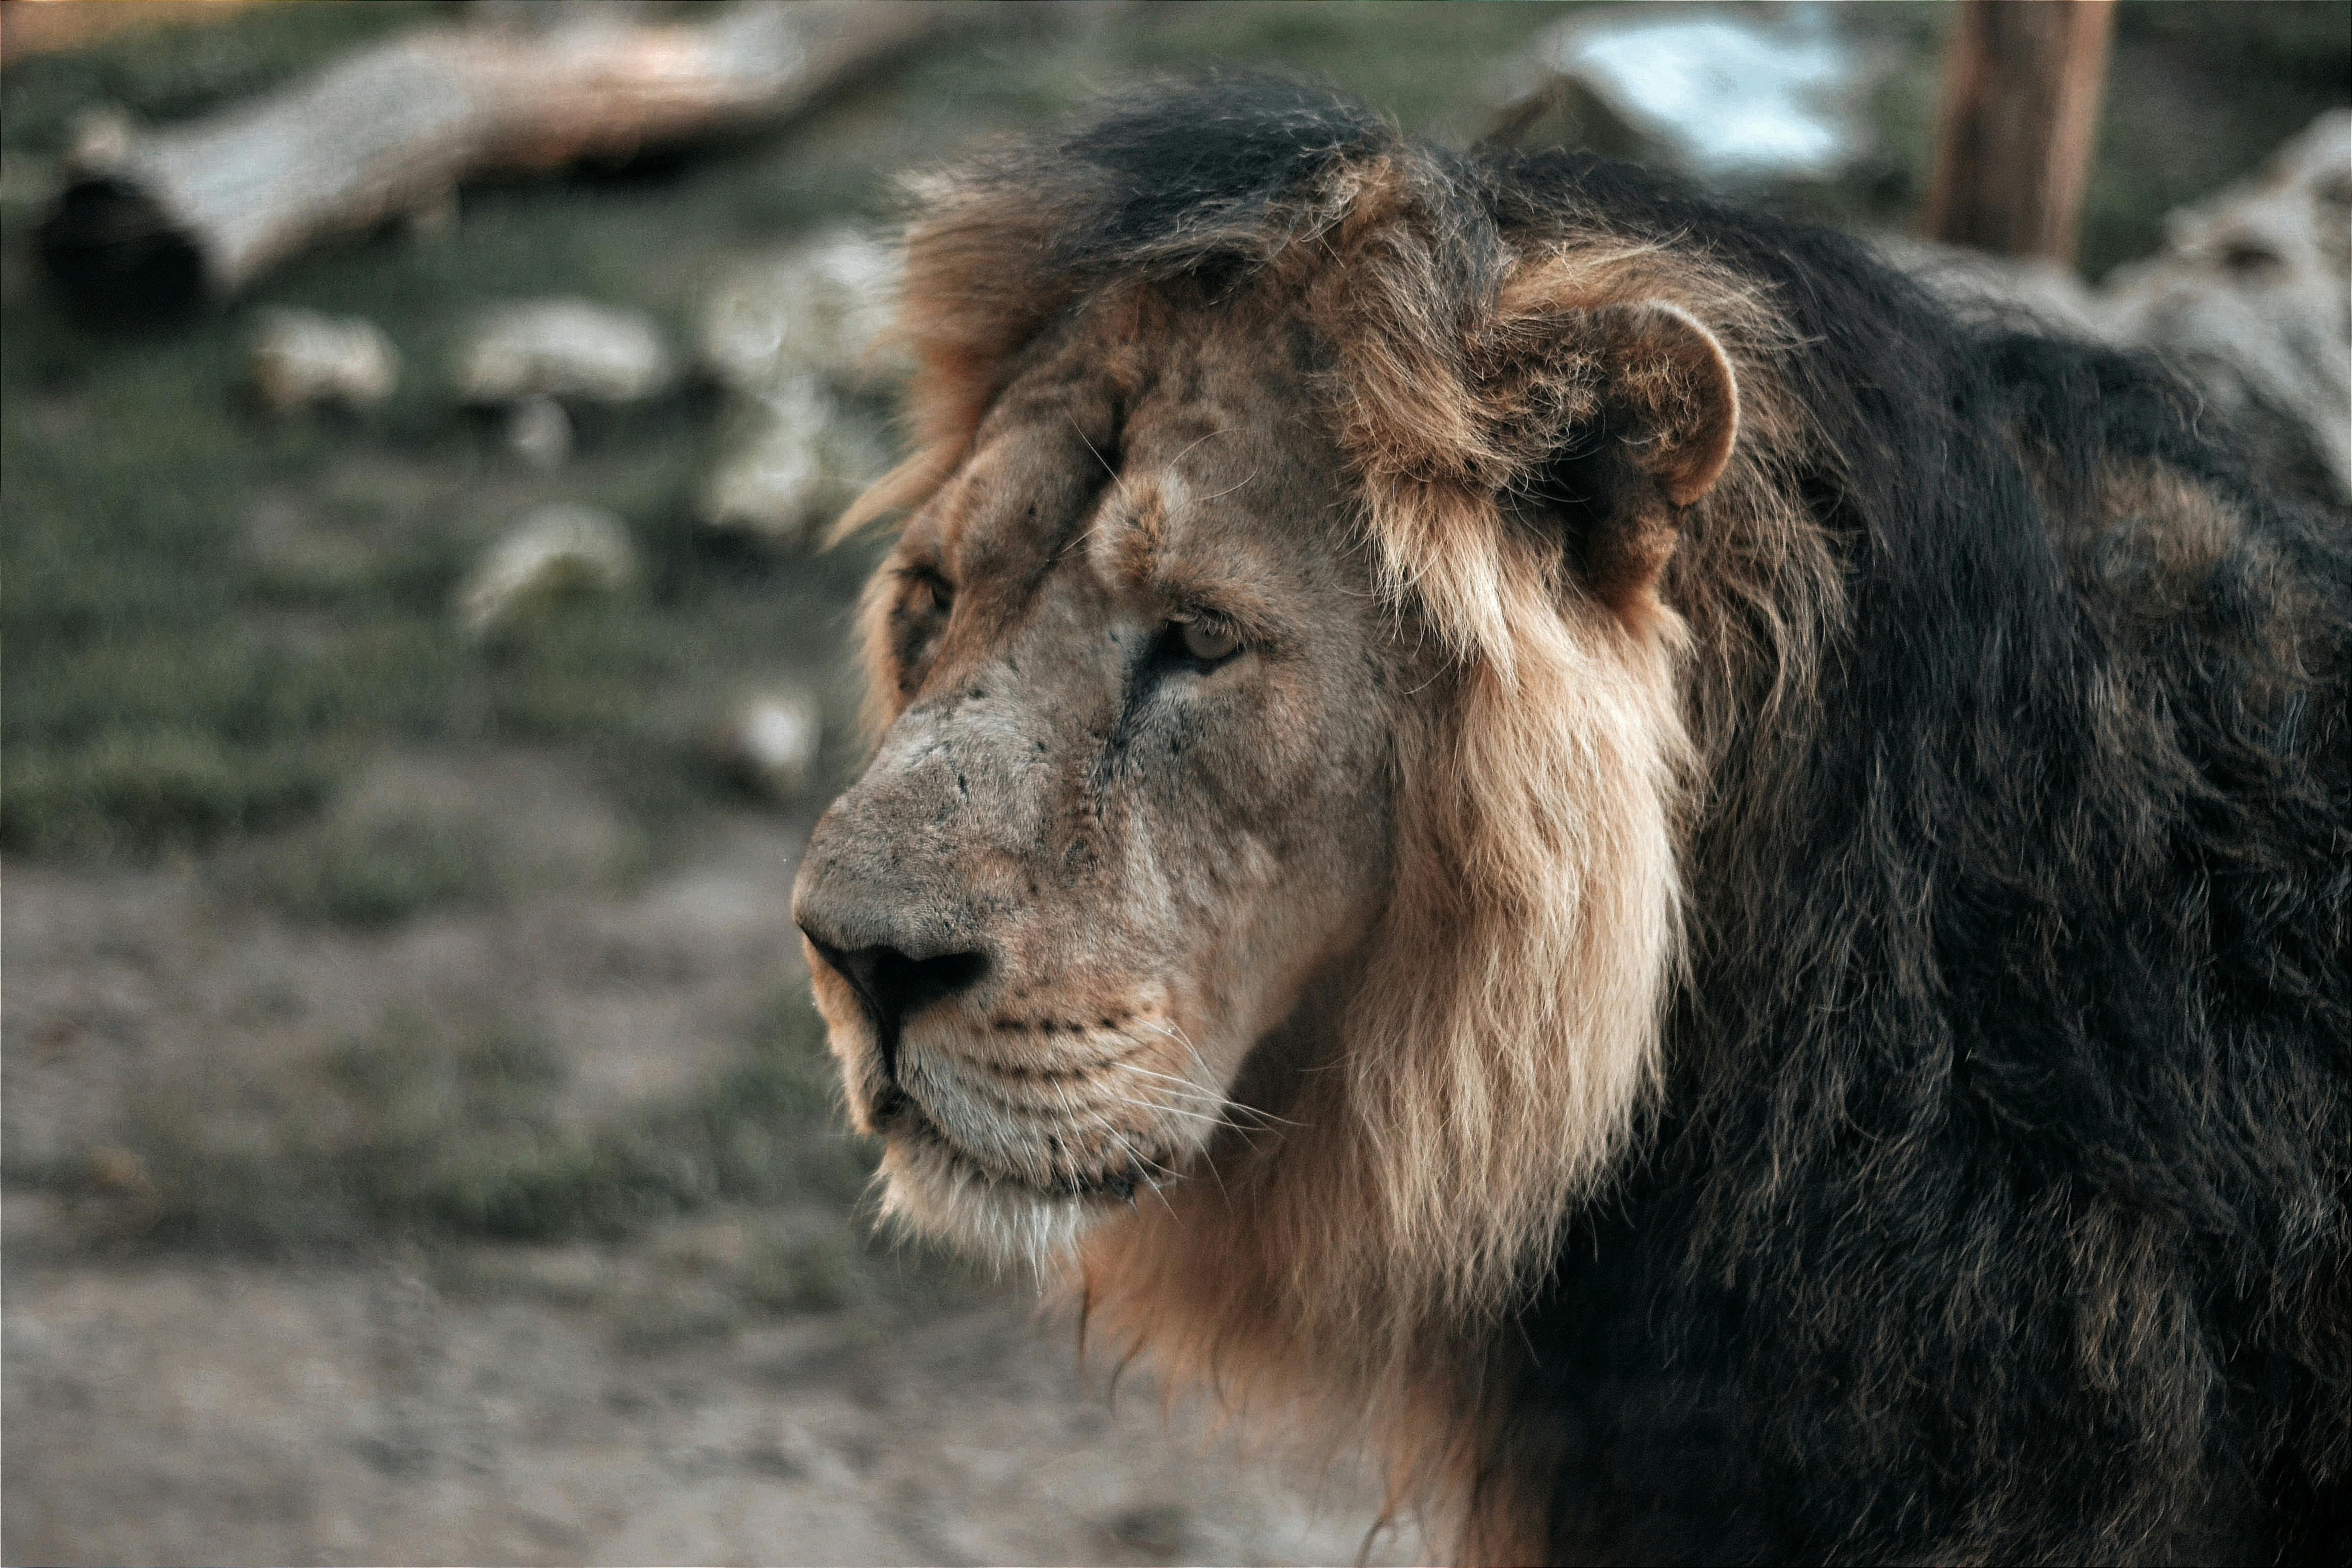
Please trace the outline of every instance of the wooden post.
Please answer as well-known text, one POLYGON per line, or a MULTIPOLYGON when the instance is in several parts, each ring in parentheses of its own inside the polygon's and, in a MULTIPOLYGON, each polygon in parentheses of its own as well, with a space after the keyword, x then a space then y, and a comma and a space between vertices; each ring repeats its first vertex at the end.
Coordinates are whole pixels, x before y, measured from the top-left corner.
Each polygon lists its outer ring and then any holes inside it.
POLYGON ((1948 58, 1929 200, 1922 228, 1927 238, 2014 257, 2073 263, 2096 128, 2097 111, 2113 24, 2113 0, 1960 0, 1948 58))

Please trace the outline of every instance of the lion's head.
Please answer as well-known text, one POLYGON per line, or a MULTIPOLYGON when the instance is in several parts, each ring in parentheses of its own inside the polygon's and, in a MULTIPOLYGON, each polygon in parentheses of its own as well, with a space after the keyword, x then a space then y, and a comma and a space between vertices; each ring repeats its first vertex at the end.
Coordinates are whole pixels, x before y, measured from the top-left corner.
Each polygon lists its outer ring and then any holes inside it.
POLYGON ((852 515, 911 514, 866 605, 881 738, 871 765, 816 827, 795 903, 855 1120, 883 1138, 891 1211, 992 1256, 1075 1258, 1091 1306, 1181 1360, 1330 1373, 1368 1400, 1443 1349, 1435 1325, 1482 1318, 1520 1289, 1548 1235, 1624 1144, 1654 1074, 1660 1015, 1676 958, 1680 799, 1707 685, 1667 574, 1695 553, 1752 561, 1777 502, 1759 463, 1781 418, 1756 364, 1769 349, 1769 315, 1736 284, 1650 237, 1604 230, 1516 236, 1462 173, 1369 116, 1314 95, 1255 84, 1129 105, 931 182, 909 242, 904 324, 918 353, 917 455, 852 515))
POLYGON ((1417 660, 1370 590, 1339 456, 1328 433, 1297 414, 1316 370, 1314 345, 1268 307, 1185 310, 1157 297, 1105 301, 1042 330, 972 432, 970 453, 907 528, 874 590, 869 642, 891 721, 869 771, 829 812, 809 849, 796 905, 858 1123, 884 1136, 894 1210, 985 1249, 1041 1254, 1151 1188, 1198 1172, 1213 1139, 1266 1124, 1234 1094, 1244 1060, 1278 1028, 1318 974, 1354 957, 1378 920, 1390 867, 1395 738, 1417 660))

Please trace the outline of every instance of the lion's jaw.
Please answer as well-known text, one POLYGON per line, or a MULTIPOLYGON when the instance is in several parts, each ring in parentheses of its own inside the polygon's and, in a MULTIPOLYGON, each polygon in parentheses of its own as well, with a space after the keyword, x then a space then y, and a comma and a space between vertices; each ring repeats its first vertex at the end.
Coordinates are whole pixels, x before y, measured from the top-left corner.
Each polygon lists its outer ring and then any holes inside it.
POLYGON ((878 582, 867 625, 890 722, 869 769, 817 825, 794 901, 855 1121, 886 1140, 887 1210, 908 1224, 992 1258, 1044 1260, 1064 1251, 1094 1220, 1168 1183, 1200 1177, 1223 1141, 1279 1136, 1281 1103, 1235 1104, 1244 1061, 1295 1007, 1310 979, 1359 945, 1376 919, 1390 856, 1392 709, 1412 657, 1378 605, 1335 479, 1342 466, 1295 416, 1298 367, 1270 364, 1265 323, 1231 317, 1156 334, 1149 363, 1113 322, 1081 322, 1001 395, 960 470, 913 518, 878 582), (1196 658, 1187 624, 1237 639, 1229 658, 1196 658))

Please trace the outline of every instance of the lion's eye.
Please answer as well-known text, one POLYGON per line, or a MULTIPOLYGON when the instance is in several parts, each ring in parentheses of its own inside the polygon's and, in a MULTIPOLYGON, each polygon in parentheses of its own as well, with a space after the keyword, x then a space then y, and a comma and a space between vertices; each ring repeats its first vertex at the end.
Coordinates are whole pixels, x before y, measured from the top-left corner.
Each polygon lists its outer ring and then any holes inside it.
POLYGON ((1232 657, 1240 649, 1240 638, 1231 627, 1220 622, 1194 618, 1174 623, 1181 647, 1187 657, 1204 665, 1219 664, 1232 657))
POLYGON ((890 647, 900 691, 909 693, 952 605, 953 587, 937 572, 926 567, 898 568, 901 587, 889 619, 890 647))

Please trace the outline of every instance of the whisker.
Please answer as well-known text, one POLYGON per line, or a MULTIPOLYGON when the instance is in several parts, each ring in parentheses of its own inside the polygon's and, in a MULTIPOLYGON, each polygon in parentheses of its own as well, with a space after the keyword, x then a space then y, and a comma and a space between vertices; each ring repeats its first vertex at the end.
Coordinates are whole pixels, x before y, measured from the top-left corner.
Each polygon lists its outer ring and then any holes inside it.
MULTIPOLYGON (((1213 1080, 1213 1076, 1201 1052, 1181 1029, 1168 1020, 1144 1020, 1144 1026, 1155 1029, 1183 1047, 1203 1077, 1213 1080)), ((1303 1130, 1307 1125, 1254 1107, 1243 1107, 1228 1099, 1226 1104, 1237 1110, 1245 1110, 1269 1122, 1303 1130)))
POLYGON ((1116 1096, 1121 1102, 1140 1109, 1159 1113, 1185 1117, 1220 1127, 1229 1125, 1223 1117, 1210 1115, 1172 1105, 1138 1100, 1124 1096, 1116 1096))

